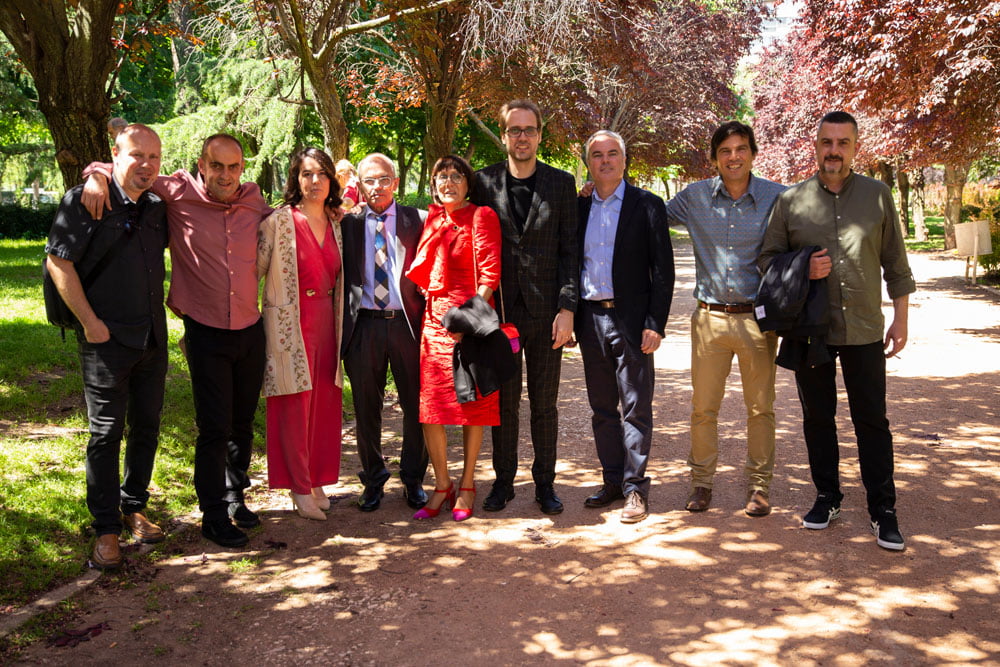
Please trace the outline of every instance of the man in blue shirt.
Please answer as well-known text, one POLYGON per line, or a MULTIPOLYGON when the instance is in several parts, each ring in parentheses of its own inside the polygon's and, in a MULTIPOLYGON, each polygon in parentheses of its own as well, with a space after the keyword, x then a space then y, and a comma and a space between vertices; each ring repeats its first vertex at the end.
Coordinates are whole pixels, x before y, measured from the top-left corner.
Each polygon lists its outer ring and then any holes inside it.
POLYGON ((628 185, 624 180, 626 158, 624 140, 616 133, 602 129, 589 138, 585 146, 586 162, 595 186, 591 196, 579 199, 580 299, 575 327, 582 354, 596 447, 602 470, 603 485, 584 502, 587 507, 600 508, 624 497, 621 522, 633 524, 648 516, 649 477, 645 474, 652 437, 653 355, 662 340, 670 306, 674 280, 674 266, 663 201, 650 192, 628 185))
POLYGON ((753 316, 753 304, 761 278, 756 263, 772 205, 785 186, 751 175, 751 170, 757 147, 751 127, 733 120, 721 125, 712 136, 709 156, 719 175, 691 184, 667 203, 667 214, 671 225, 684 225, 691 234, 696 262, 696 298, 699 302, 691 318, 692 344, 692 381, 691 448, 688 461, 692 474, 692 491, 685 508, 691 511, 703 511, 709 508, 718 455, 718 416, 734 354, 738 359, 747 414, 747 454, 748 498, 745 510, 750 517, 770 514, 769 487, 773 472, 775 444, 774 398, 776 339, 774 332, 761 333, 753 316))

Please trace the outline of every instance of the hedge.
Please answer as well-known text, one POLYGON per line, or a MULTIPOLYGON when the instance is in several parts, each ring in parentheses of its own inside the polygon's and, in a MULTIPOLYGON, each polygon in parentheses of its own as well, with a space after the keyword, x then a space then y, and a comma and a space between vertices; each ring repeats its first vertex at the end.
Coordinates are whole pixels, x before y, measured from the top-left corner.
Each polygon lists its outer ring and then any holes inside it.
POLYGON ((35 240, 47 238, 58 206, 57 204, 40 204, 37 209, 26 208, 14 205, 0 205, 0 239, 24 239, 35 240))

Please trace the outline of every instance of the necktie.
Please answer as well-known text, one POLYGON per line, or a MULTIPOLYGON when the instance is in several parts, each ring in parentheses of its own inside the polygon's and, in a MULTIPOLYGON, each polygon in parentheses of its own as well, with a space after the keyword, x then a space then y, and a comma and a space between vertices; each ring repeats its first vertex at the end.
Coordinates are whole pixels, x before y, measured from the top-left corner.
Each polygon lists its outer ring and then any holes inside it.
POLYGON ((387 249, 387 242, 385 234, 385 224, 386 214, 376 215, 376 223, 374 239, 375 251, 374 289, 373 294, 376 306, 381 309, 385 309, 389 302, 389 289, 387 265, 388 256, 387 249))

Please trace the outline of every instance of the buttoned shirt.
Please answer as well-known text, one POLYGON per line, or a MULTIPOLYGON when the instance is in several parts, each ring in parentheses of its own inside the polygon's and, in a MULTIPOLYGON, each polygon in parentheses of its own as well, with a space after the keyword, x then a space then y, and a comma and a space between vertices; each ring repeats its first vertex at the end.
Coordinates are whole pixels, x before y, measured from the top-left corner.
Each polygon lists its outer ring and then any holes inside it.
MULTIPOLYGON (((204 325, 221 329, 240 330, 255 324, 260 317, 258 306, 258 279, 256 271, 257 235, 260 221, 272 212, 255 183, 241 183, 232 202, 221 202, 209 197, 201 178, 181 169, 170 176, 158 176, 151 190, 166 202, 172 269, 167 305, 178 315, 186 315, 204 325)), ((110 165, 93 163, 84 172, 85 177, 94 172, 110 177, 110 165)))
POLYGON ((667 214, 671 225, 685 225, 691 237, 696 261, 696 275, 695 298, 708 303, 739 305, 751 303, 756 298, 761 276, 757 264, 769 213, 777 196, 786 189, 784 185, 751 175, 747 191, 734 201, 719 176, 690 184, 667 203, 667 214))
MULTIPOLYGON (((396 245, 396 228, 397 206, 394 200, 385 211, 384 232, 387 256, 385 267, 388 275, 389 300, 384 309, 391 310, 402 310, 402 303, 398 288, 399 278, 395 255, 396 245)), ((364 309, 382 309, 374 302, 375 270, 375 232, 378 214, 366 206, 364 211, 365 221, 365 248, 364 281, 360 307, 364 309)))
POLYGON ((625 189, 624 179, 607 199, 601 199, 597 192, 596 187, 591 195, 592 199, 584 241, 584 253, 582 265, 580 289, 582 298, 586 300, 602 300, 614 298, 613 276, 612 272, 614 248, 625 189))
MULTIPOLYGON (((66 193, 57 212, 46 247, 46 253, 71 262, 83 282, 90 283, 85 291, 86 300, 119 344, 136 349, 143 349, 152 345, 165 346, 167 341, 166 322, 163 304, 163 288, 165 275, 164 256, 168 232, 163 201, 146 190, 133 202, 113 178, 110 187, 111 210, 106 212, 100 220, 94 220, 80 202, 83 186, 76 186, 66 193), (109 252, 116 252, 115 256, 92 281, 85 280, 109 252)), ((82 339, 82 328, 76 334, 82 339)))
POLYGON ((827 249, 833 268, 828 278, 831 323, 827 343, 833 345, 864 345, 883 340, 884 325, 880 276, 884 277, 889 297, 895 299, 915 292, 916 286, 908 263, 897 214, 890 190, 883 182, 851 172, 839 192, 832 192, 815 176, 789 189, 778 197, 770 217, 759 263, 764 270, 775 255, 811 245, 827 249))

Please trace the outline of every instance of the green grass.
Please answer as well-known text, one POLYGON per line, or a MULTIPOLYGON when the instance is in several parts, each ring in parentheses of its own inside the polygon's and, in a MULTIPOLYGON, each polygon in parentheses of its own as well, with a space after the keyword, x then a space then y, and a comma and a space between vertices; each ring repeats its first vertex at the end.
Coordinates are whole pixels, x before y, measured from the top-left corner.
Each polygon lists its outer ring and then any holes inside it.
POLYGON ((944 249, 944 217, 941 215, 925 215, 925 225, 928 230, 928 240, 921 242, 913 240, 912 237, 904 240, 908 252, 926 252, 944 249))
MULTIPOLYGON (((41 294, 41 259, 44 253, 44 241, 0 240, 0 420, 13 426, 0 426, 0 582, 0 605, 20 605, 84 571, 92 543, 85 494, 84 453, 89 438, 74 334, 69 333, 63 342, 59 330, 46 322, 41 294)), ((150 492, 149 517, 156 522, 193 511, 198 505, 192 481, 195 425, 187 365, 176 344, 183 332, 183 324, 168 311, 170 354, 159 447, 150 492)), ((260 473, 266 463, 264 436, 264 402, 261 398, 255 424, 255 451, 250 471, 260 473)), ((351 406, 350 389, 345 386, 344 405, 351 406)))

